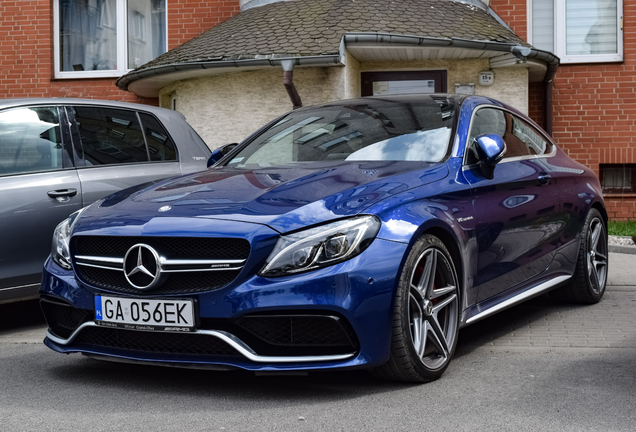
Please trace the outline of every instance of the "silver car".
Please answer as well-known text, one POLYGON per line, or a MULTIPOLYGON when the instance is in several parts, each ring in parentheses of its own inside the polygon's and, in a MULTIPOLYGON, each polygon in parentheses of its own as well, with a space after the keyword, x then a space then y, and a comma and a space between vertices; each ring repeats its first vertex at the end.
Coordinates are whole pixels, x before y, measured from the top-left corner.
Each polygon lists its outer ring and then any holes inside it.
POLYGON ((56 225, 73 212, 105 196, 125 188, 172 176, 204 170, 211 151, 179 112, 150 106, 108 101, 73 99, 8 99, 0 101, 0 303, 36 298, 43 264, 51 249, 50 240, 56 225))

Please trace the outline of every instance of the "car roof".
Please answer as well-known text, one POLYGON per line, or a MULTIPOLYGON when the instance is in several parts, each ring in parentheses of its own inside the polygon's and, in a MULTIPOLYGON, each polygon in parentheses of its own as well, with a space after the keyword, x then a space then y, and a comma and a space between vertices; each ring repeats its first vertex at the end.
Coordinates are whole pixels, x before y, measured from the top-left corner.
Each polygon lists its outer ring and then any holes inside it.
POLYGON ((133 103, 108 100, 73 98, 57 98, 26 98, 4 99, 0 99, 0 109, 29 105, 96 105, 114 107, 147 111, 152 112, 160 112, 164 113, 173 111, 167 109, 149 105, 133 103))
POLYGON ((430 94, 414 94, 384 95, 369 96, 358 98, 330 101, 300 108, 299 110, 312 109, 329 106, 342 106, 360 104, 373 104, 374 102, 378 104, 389 103, 407 104, 414 103, 434 103, 441 98, 448 99, 453 102, 456 106, 460 106, 467 95, 455 94, 436 93, 430 94))

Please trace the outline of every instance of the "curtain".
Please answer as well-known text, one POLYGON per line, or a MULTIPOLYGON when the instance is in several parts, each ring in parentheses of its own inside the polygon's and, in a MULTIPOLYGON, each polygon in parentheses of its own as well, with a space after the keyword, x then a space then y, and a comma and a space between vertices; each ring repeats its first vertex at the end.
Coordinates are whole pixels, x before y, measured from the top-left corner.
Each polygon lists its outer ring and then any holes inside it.
POLYGON ((555 52, 554 41, 554 0, 532 0, 532 45, 539 49, 551 52, 555 52))
POLYGON ((165 0, 128 0, 128 68, 134 69, 166 52, 166 4, 165 0))
POLYGON ((609 54, 617 53, 618 48, 617 39, 617 0, 566 0, 566 55, 609 54))
POLYGON ((116 0, 60 0, 60 63, 62 71, 116 70, 117 43, 116 36, 116 0))

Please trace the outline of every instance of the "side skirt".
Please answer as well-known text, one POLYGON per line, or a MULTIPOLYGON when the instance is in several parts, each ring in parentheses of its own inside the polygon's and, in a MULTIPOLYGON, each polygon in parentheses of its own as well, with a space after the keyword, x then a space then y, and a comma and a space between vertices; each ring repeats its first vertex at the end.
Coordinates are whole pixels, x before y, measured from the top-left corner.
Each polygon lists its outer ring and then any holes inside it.
POLYGON ((478 304, 472 307, 468 312, 469 318, 465 320, 465 325, 469 325, 494 314, 548 291, 565 282, 571 278, 571 275, 563 275, 561 276, 556 276, 535 285, 501 302, 495 304, 485 309, 483 304, 478 304))
POLYGON ((0 304, 8 303, 26 300, 35 299, 39 298, 39 290, 40 284, 39 283, 35 284, 32 284, 21 286, 14 287, 0 288, 0 304))

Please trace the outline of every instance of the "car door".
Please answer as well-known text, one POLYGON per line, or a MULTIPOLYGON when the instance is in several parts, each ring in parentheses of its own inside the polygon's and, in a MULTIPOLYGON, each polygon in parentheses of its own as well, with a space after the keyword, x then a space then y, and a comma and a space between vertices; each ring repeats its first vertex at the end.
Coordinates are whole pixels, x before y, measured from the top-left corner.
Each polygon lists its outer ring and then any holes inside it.
POLYGON ((559 242, 559 236, 564 227, 560 206, 557 186, 546 164, 538 163, 554 150, 551 144, 513 113, 493 107, 486 107, 478 110, 473 117, 469 137, 469 149, 466 155, 464 171, 467 179, 473 188, 474 207, 478 218, 477 229, 478 252, 477 267, 478 301, 482 301, 529 280, 546 270, 551 262, 559 242), (474 137, 486 133, 496 133, 503 137, 506 147, 505 158, 496 166, 492 180, 482 175, 474 149, 474 137))
POLYGON ((177 151, 172 139, 157 119, 150 114, 122 108, 92 105, 76 105, 65 108, 72 122, 72 130, 74 145, 77 155, 78 174, 82 185, 82 204, 87 205, 103 197, 128 187, 181 174, 177 151))
POLYGON ((0 111, 0 209, 0 288, 0 302, 18 299, 37 294, 43 264, 51 249, 51 240, 55 226, 73 212, 81 208, 81 188, 78 176, 72 164, 68 130, 64 128, 64 114, 54 105, 14 107, 0 111))

